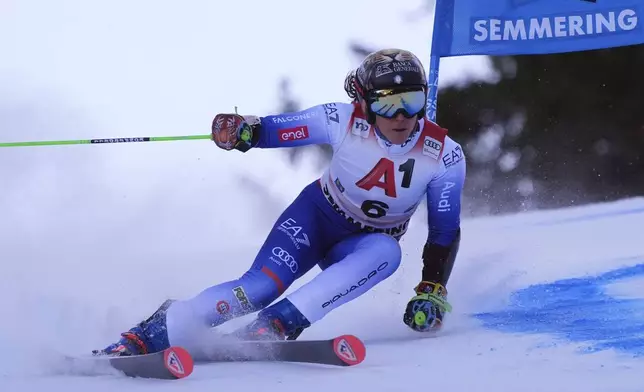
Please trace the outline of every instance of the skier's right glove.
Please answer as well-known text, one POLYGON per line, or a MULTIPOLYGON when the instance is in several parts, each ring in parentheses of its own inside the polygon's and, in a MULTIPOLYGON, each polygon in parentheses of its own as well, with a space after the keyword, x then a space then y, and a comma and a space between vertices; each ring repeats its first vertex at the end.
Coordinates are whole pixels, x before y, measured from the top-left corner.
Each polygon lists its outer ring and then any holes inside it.
POLYGON ((254 116, 243 116, 236 114, 217 114, 214 118, 212 124, 212 139, 221 149, 228 150, 236 149, 243 152, 248 151, 256 142, 259 135, 259 127, 260 121, 258 117, 254 116))
POLYGON ((415 289, 416 295, 408 303, 403 318, 404 323, 412 329, 421 332, 438 330, 442 325, 443 316, 447 312, 451 312, 451 305, 446 301, 447 293, 445 287, 440 284, 426 281, 421 281, 415 289))

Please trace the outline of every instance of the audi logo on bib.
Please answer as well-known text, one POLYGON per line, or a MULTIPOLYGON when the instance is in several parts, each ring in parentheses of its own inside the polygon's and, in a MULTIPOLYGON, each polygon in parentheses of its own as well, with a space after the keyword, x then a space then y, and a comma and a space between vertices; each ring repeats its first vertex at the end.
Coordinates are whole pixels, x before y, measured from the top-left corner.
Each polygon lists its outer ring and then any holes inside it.
POLYGON ((287 265, 293 273, 296 273, 298 269, 298 265, 293 256, 292 256, 285 250, 280 247, 274 247, 272 250, 272 254, 287 265))

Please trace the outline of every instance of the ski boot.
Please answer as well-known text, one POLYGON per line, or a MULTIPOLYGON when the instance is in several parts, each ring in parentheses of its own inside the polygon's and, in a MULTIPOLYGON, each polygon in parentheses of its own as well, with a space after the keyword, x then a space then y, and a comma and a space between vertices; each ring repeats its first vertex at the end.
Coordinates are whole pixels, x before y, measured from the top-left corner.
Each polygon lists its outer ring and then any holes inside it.
POLYGON ((93 350, 93 355, 98 356, 108 355, 109 356, 122 356, 141 355, 161 351, 169 347, 169 342, 166 327, 166 312, 173 300, 167 300, 147 319, 141 322, 128 331, 121 334, 122 338, 118 341, 101 350, 93 350))
POLYGON ((288 299, 284 299, 276 304, 264 309, 258 313, 257 318, 249 324, 234 332, 233 336, 238 339, 247 340, 296 340, 305 328, 309 327, 310 323, 288 299))

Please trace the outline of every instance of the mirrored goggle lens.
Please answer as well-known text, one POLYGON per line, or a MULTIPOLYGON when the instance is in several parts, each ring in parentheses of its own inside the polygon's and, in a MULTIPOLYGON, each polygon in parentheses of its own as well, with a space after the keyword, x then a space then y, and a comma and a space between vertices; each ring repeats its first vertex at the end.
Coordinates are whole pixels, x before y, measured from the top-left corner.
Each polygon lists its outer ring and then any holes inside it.
POLYGON ((377 115, 389 118, 393 118, 401 111, 405 117, 410 118, 417 114, 424 108, 426 101, 426 96, 423 90, 419 90, 402 92, 397 92, 394 90, 381 90, 373 92, 370 102, 370 109, 377 115))

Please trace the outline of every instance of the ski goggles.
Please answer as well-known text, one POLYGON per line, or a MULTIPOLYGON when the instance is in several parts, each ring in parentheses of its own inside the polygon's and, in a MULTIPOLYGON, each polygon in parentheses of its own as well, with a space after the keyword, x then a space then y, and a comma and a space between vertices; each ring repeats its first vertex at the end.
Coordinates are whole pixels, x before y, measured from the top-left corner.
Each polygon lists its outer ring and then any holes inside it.
POLYGON ((425 107, 427 98, 425 89, 421 87, 407 88, 381 89, 368 92, 367 102, 371 111, 375 114, 387 118, 395 118, 400 112, 407 118, 411 118, 421 112, 425 107))

